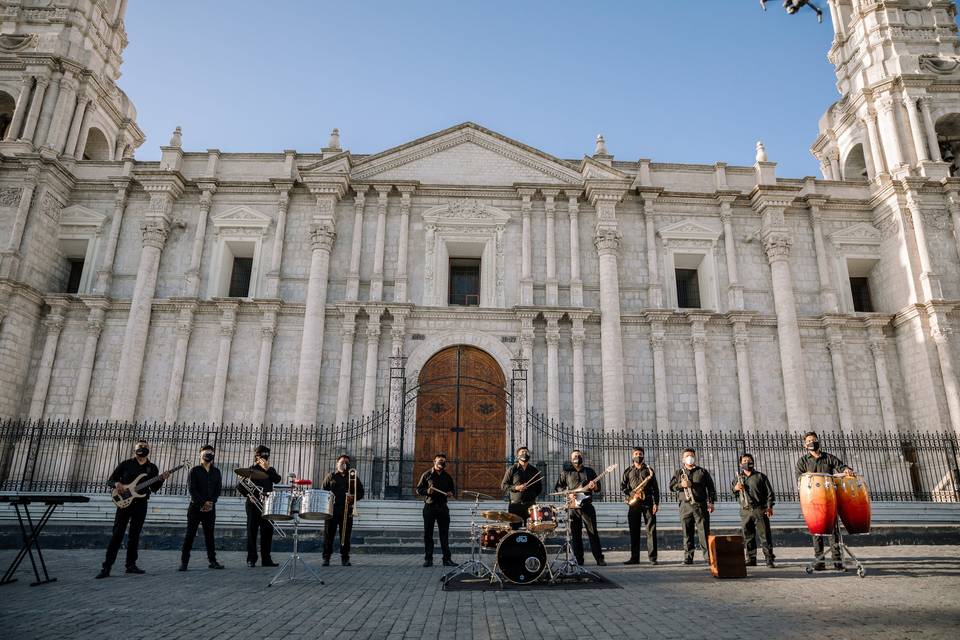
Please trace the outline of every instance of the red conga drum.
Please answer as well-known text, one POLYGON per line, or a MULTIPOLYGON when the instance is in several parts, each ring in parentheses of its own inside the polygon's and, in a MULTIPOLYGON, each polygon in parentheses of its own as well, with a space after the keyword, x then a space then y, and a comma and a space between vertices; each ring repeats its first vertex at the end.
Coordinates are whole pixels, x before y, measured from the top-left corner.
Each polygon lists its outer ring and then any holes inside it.
POLYGON ((837 503, 836 488, 833 477, 829 474, 815 473, 804 473, 799 480, 799 492, 801 508, 804 519, 811 534, 818 535, 832 534, 835 529, 837 513, 837 503))
POLYGON ((837 486, 837 506, 840 518, 849 534, 860 534, 869 533, 871 526, 871 505, 868 488, 862 477, 857 475, 834 479, 837 486))

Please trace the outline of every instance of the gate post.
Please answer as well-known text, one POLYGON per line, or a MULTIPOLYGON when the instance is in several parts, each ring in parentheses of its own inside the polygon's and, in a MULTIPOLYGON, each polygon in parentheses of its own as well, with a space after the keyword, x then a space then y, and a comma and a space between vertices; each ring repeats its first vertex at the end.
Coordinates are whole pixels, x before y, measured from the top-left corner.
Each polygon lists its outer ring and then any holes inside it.
POLYGON ((388 405, 389 419, 385 471, 385 497, 402 498, 404 441, 405 421, 406 382, 405 367, 406 357, 402 355, 402 351, 398 348, 390 358, 390 376, 388 405))
POLYGON ((527 360, 521 356, 511 358, 512 368, 510 402, 510 413, 511 427, 510 434, 511 444, 510 449, 511 455, 516 449, 516 436, 520 436, 526 446, 530 446, 530 436, 528 432, 527 415, 527 360))

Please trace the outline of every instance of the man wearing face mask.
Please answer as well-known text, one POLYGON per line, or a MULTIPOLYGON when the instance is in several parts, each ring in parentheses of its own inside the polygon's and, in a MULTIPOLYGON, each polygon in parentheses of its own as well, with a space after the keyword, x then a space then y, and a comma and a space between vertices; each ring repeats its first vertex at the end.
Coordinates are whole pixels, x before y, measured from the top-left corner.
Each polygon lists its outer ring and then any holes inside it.
POLYGON ((574 449, 570 455, 570 463, 565 465, 555 485, 555 491, 573 490, 582 487, 588 490, 583 494, 585 498, 580 508, 568 510, 572 547, 577 563, 582 566, 584 562, 584 550, 581 531, 586 528, 592 554, 598 566, 606 566, 598 531, 596 511, 592 503, 593 494, 601 492, 601 484, 596 481, 597 475, 594 469, 584 466, 582 452, 574 449))
POLYGON ((715 485, 709 472, 696 464, 696 452, 692 449, 685 449, 682 454, 682 467, 673 476, 670 483, 670 490, 678 494, 680 516, 683 532, 684 564, 693 564, 694 548, 694 530, 698 539, 704 562, 708 560, 707 546, 710 527, 710 518, 709 514, 713 512, 716 495, 715 485))
MULTIPOLYGON (((351 459, 348 455, 344 454, 338 457, 336 471, 328 473, 321 484, 321 488, 334 493, 334 512, 333 517, 325 521, 325 530, 323 554, 323 566, 329 566, 333 550, 333 542, 338 530, 340 537, 340 553, 342 566, 351 566, 349 555, 350 551, 350 538, 352 527, 353 496, 348 496, 350 481, 350 473, 351 459)), ((364 489, 360 480, 356 477, 356 501, 364 498, 364 489)))
POLYGON ((541 487, 541 479, 531 480, 540 473, 538 469, 529 462, 531 457, 527 447, 522 446, 517 449, 517 462, 506 470, 501 485, 501 490, 509 493, 509 512, 522 518, 522 523, 512 523, 511 528, 516 529, 526 525, 529 514, 529 507, 535 503, 541 487))
MULTIPOLYGON (((270 522, 264 518, 262 512, 249 500, 245 500, 247 543, 247 567, 255 567, 257 560, 257 541, 259 533, 261 565, 265 567, 279 566, 272 560, 271 551, 274 530, 270 522)), ((282 481, 280 474, 269 464, 270 448, 264 445, 259 445, 255 451, 255 463, 249 468, 266 473, 267 479, 250 481, 260 488, 264 498, 273 491, 273 484, 282 481)))
POLYGON ((746 549, 746 566, 757 566, 757 534, 759 533, 760 541, 768 567, 774 568, 774 558, 771 528, 769 518, 773 513, 775 498, 772 486, 766 475, 756 470, 753 455, 745 452, 740 458, 740 474, 732 481, 731 486, 740 506, 740 518, 746 549))
POLYGON ((200 448, 200 463, 191 469, 188 480, 190 500, 187 529, 181 552, 179 571, 187 571, 191 551, 198 527, 202 526, 207 557, 210 569, 221 569, 225 567, 217 561, 215 548, 214 531, 216 514, 215 505, 221 493, 222 481, 220 470, 213 465, 215 451, 213 445, 207 444, 200 448))
POLYGON ((644 520, 646 524, 647 551, 650 564, 657 565, 656 515, 659 503, 659 486, 653 469, 644 463, 644 449, 636 446, 632 452, 632 465, 625 470, 621 484, 621 490, 628 500, 632 497, 636 489, 644 482, 644 498, 628 506, 628 520, 631 542, 631 556, 624 564, 639 564, 640 543, 644 520))
MULTIPOLYGON (((842 472, 852 476, 854 472, 851 468, 834 455, 821 451, 819 437, 816 432, 811 431, 804 434, 804 446, 807 452, 798 459, 796 467, 796 476, 798 480, 805 473, 819 473, 834 474, 842 472)), ((816 560, 813 570, 822 571, 826 569, 823 536, 813 535, 812 537, 816 560)), ((835 569, 839 571, 845 571, 840 548, 839 531, 837 527, 832 535, 831 544, 831 552, 835 569)))
POLYGON ((134 457, 121 462, 112 473, 108 481, 112 488, 121 489, 122 485, 131 484, 140 474, 145 474, 144 481, 158 476, 162 479, 143 491, 144 496, 134 500, 130 506, 116 510, 112 534, 101 570, 95 578, 100 579, 108 577, 118 554, 126 529, 129 523, 129 532, 126 556, 126 573, 141 574, 146 572, 137 566, 139 540, 148 509, 148 501, 151 493, 160 489, 164 480, 169 477, 168 471, 161 474, 157 466, 148 459, 150 451, 148 443, 144 440, 135 442, 134 457))
POLYGON ((435 523, 439 530, 439 534, 442 551, 443 566, 456 566, 452 560, 449 544, 449 528, 450 518, 447 500, 455 496, 455 487, 453 479, 445 470, 447 462, 445 454, 440 453, 435 456, 432 468, 424 472, 421 476, 416 487, 416 494, 425 498, 425 502, 423 510, 425 558, 423 566, 428 567, 433 566, 433 553, 434 547, 433 532, 435 523))

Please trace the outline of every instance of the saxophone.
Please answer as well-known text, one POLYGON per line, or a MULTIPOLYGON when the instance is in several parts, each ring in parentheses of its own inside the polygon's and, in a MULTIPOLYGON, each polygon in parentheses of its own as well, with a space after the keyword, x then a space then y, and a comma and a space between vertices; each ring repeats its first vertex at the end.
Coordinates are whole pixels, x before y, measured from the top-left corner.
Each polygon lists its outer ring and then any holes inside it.
POLYGON ((630 497, 625 501, 628 505, 632 506, 645 499, 645 486, 654 478, 654 469, 651 467, 647 467, 650 469, 650 473, 633 491, 630 497))
POLYGON ((683 488, 684 500, 690 504, 694 504, 695 501, 692 489, 689 485, 690 483, 689 477, 684 468, 681 468, 681 479, 687 482, 688 486, 683 488))
POLYGON ((743 509, 750 509, 750 500, 747 494, 746 489, 746 478, 744 474, 740 473, 737 478, 738 482, 743 486, 742 490, 738 492, 738 500, 740 504, 743 509))

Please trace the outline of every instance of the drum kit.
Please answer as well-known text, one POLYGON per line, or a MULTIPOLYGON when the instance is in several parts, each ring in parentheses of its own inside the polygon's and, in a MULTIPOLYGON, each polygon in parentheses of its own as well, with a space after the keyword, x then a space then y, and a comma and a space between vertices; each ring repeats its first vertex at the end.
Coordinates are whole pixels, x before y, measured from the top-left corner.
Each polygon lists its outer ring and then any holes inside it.
POLYGON ((268 520, 285 537, 279 523, 293 521, 292 552, 290 556, 282 565, 268 585, 299 580, 311 580, 324 584, 317 573, 301 556, 298 549, 299 525, 301 520, 314 521, 326 520, 332 518, 334 513, 334 493, 324 490, 312 489, 312 480, 299 478, 294 473, 288 476, 289 484, 274 484, 274 491, 264 496, 262 490, 252 482, 256 480, 267 480, 267 474, 257 469, 247 468, 238 468, 233 471, 238 477, 238 483, 250 492, 248 499, 261 510, 264 519, 268 520), (303 577, 299 577, 297 571, 298 562, 304 568, 303 577), (290 576, 284 577, 288 571, 290 576))
MULTIPOLYGON (((487 579, 502 586, 504 581, 518 585, 528 585, 540 581, 558 583, 564 578, 587 576, 598 577, 579 565, 573 557, 569 523, 571 506, 560 510, 553 504, 538 503, 528 507, 528 524, 526 528, 513 529, 511 525, 517 525, 523 521, 521 517, 507 511, 495 510, 480 511, 480 498, 495 499, 491 496, 473 491, 463 491, 464 495, 475 497, 471 513, 470 537, 471 547, 469 559, 443 576, 440 580, 445 583, 460 575, 468 575, 480 580, 487 579), (546 544, 547 536, 559 529, 565 530, 565 543, 550 563, 546 544), (492 569, 484 560, 484 551, 493 553, 494 563, 492 569)), ((561 492, 553 495, 565 495, 570 492, 561 492)))
MULTIPOLYGON (((871 507, 868 487, 862 477, 856 475, 815 473, 805 473, 800 477, 798 486, 802 513, 810 534, 818 536, 832 536, 835 532, 838 536, 842 562, 844 553, 856 563, 858 577, 864 578, 866 570, 843 540, 841 521, 848 534, 862 534, 869 533, 871 524, 871 507)), ((814 563, 806 565, 805 570, 808 574, 814 572, 814 563)))

